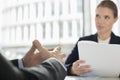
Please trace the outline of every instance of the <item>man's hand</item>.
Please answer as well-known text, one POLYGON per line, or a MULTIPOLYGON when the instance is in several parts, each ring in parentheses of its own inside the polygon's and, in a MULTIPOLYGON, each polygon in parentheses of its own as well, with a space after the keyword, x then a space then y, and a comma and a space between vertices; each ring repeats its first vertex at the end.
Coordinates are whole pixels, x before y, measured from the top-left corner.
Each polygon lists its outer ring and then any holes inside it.
POLYGON ((57 47, 52 50, 48 50, 41 46, 40 42, 37 40, 33 42, 35 43, 34 44, 39 51, 40 53, 40 55, 43 60, 43 61, 51 57, 57 58, 59 60, 64 63, 63 58, 66 57, 66 54, 60 53, 61 49, 60 47, 57 47))
POLYGON ((35 66, 39 64, 45 60, 51 57, 55 57, 56 58, 62 62, 64 63, 63 59, 66 55, 65 54, 61 54, 60 52, 61 48, 59 47, 57 47, 52 50, 48 50, 43 47, 42 46, 38 40, 34 40, 31 48, 23 58, 22 60, 23 60, 24 67, 30 67, 35 66), (36 48, 39 52, 37 53, 35 53, 36 48))

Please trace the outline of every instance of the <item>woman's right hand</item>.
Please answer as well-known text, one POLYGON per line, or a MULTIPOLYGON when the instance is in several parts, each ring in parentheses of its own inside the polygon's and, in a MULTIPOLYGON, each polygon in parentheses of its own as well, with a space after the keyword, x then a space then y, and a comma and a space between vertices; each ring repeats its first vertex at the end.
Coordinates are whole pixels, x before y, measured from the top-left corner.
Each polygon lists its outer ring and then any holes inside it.
POLYGON ((71 74, 78 75, 79 75, 90 72, 92 71, 90 67, 90 65, 85 65, 85 61, 83 60, 79 60, 75 61, 72 65, 71 70, 71 74))

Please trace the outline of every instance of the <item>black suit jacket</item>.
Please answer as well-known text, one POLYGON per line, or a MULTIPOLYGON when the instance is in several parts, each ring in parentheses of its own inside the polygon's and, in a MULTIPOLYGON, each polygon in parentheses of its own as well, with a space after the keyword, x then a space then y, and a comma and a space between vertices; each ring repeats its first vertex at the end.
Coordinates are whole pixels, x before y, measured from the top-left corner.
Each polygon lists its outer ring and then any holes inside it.
MULTIPOLYGON (((79 59, 78 52, 78 46, 77 45, 78 41, 86 40, 89 41, 87 40, 92 41, 98 42, 97 35, 98 34, 94 34, 94 35, 87 36, 80 38, 79 39, 76 44, 72 51, 66 60, 65 64, 67 68, 67 73, 68 75, 72 75, 70 72, 71 67, 73 62, 74 62, 79 59)), ((115 35, 114 35, 113 31, 111 34, 111 38, 109 44, 120 44, 120 37, 119 37, 115 35)))
POLYGON ((15 59, 11 60, 12 64, 17 67, 18 67, 19 63, 18 65, 18 59, 15 59))
POLYGON ((0 80, 64 80, 65 76, 66 76, 66 72, 62 65, 61 65, 57 59, 53 58, 51 58, 45 61, 39 65, 34 67, 29 68, 19 69, 11 64, 11 62, 7 61, 0 53, 0 80))

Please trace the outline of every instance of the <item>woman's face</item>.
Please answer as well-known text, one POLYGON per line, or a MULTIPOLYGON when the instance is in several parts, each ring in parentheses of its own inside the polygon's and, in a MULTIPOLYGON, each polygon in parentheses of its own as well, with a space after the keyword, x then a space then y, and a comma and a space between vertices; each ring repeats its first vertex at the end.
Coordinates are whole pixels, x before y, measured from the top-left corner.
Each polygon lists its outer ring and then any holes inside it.
POLYGON ((115 22, 116 22, 117 18, 114 18, 113 11, 110 9, 106 7, 98 7, 96 10, 96 17, 95 18, 96 26, 98 34, 102 34, 111 33, 112 27, 115 22))

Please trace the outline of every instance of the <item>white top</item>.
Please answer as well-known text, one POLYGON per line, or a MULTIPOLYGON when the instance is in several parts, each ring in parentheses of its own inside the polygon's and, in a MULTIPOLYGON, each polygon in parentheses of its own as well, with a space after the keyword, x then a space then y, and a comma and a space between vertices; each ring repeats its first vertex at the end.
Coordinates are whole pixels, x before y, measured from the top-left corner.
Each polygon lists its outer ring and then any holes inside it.
POLYGON ((98 43, 108 43, 109 45, 110 39, 111 37, 110 37, 105 40, 100 40, 102 39, 98 38, 98 43))

